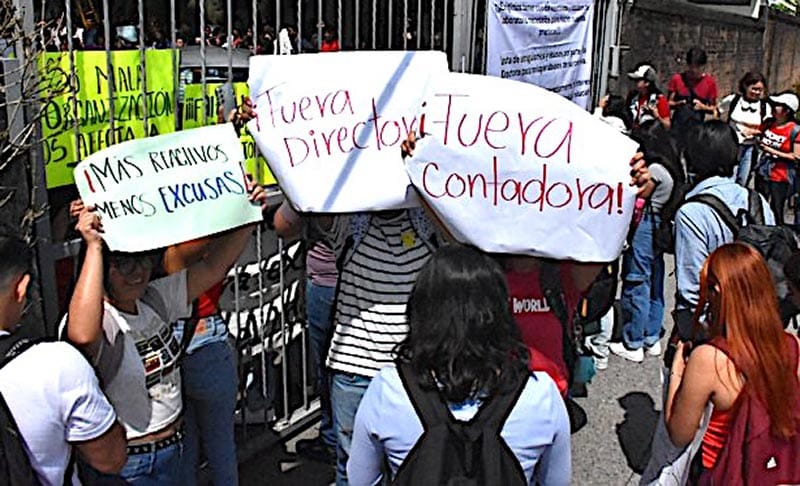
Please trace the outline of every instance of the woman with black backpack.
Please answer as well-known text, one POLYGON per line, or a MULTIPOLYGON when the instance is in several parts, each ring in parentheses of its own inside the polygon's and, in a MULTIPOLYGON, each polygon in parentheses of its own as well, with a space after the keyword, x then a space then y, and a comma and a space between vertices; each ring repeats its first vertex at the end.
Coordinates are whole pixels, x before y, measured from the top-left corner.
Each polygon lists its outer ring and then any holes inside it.
POLYGON ((398 348, 397 367, 385 367, 371 382, 357 412, 348 467, 350 485, 378 484, 382 476, 382 466, 387 458, 394 484, 443 484, 455 478, 471 479, 477 484, 525 484, 568 485, 571 473, 569 421, 564 403, 552 379, 544 372, 529 373, 527 366, 528 353, 510 311, 504 274, 499 265, 487 255, 471 247, 453 245, 437 250, 420 272, 406 308, 410 333, 398 348))

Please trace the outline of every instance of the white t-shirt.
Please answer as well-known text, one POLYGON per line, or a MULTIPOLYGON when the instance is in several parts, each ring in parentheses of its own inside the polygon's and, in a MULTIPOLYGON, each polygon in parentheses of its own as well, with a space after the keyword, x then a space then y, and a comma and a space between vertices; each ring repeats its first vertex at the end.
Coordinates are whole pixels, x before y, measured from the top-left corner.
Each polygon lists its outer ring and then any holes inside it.
POLYGON ((67 343, 49 342, 34 345, 0 369, 0 389, 19 428, 33 468, 44 485, 62 485, 71 452, 70 442, 81 442, 95 439, 107 432, 116 421, 114 409, 101 391, 94 371, 88 362, 77 350, 67 343))
MULTIPOLYGON (((136 314, 130 314, 120 311, 104 300, 103 336, 93 363, 103 383, 103 389, 116 410, 120 420, 125 427, 127 440, 135 439, 163 429, 178 418, 182 410, 181 383, 177 360, 180 344, 172 332, 171 323, 191 315, 191 307, 187 302, 187 274, 184 270, 149 283, 148 290, 160 294, 168 322, 163 321, 157 311, 139 299, 136 314)), ((61 326, 65 326, 68 316, 64 317, 61 326)))
POLYGON ((763 123, 763 121, 771 116, 771 107, 768 103, 764 103, 764 115, 762 118, 762 101, 759 100, 751 102, 740 96, 739 100, 731 113, 731 105, 736 95, 732 94, 723 99, 720 103, 719 109, 721 113, 727 113, 729 122, 736 132, 739 143, 755 143, 755 139, 751 137, 745 137, 743 130, 745 127, 756 128, 763 123))

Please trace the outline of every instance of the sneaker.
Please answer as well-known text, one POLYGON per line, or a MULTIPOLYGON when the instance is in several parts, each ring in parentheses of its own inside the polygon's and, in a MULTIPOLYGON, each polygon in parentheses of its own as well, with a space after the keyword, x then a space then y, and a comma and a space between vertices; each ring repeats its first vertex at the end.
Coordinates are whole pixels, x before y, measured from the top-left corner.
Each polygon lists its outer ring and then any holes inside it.
POLYGON ((640 363, 644 360, 644 352, 642 348, 634 350, 630 350, 626 348, 624 344, 620 342, 621 343, 609 343, 609 350, 616 355, 633 362, 640 363))
POLYGON ((604 358, 601 354, 596 345, 592 342, 590 338, 587 338, 584 344, 587 349, 591 352, 593 356, 594 364, 596 370, 603 370, 607 369, 608 365, 608 356, 607 358, 608 351, 606 351, 606 355, 604 358))
POLYGON ((652 345, 650 346, 645 346, 647 355, 656 357, 661 355, 662 351, 662 348, 659 340, 652 345))

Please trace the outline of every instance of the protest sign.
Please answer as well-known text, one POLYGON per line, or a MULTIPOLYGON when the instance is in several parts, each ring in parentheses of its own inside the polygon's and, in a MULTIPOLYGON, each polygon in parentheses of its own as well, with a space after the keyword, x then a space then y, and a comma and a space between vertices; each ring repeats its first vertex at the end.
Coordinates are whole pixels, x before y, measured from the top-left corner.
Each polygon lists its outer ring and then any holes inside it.
POLYGON ((594 9, 593 0, 560 0, 556 2, 543 2, 539 0, 520 0, 510 1, 488 0, 487 5, 488 32, 487 43, 487 74, 534 84, 560 94, 586 109, 590 108, 591 99, 590 86, 592 66, 593 39, 592 34, 594 9))
POLYGON ((70 76, 69 53, 44 53, 39 60, 40 76, 45 90, 48 94, 59 93, 42 104, 42 122, 43 150, 46 167, 47 186, 51 188, 73 183, 73 169, 78 161, 115 143, 174 131, 174 83, 173 52, 169 50, 147 50, 145 54, 147 82, 146 95, 143 91, 143 78, 140 68, 140 51, 112 51, 111 56, 114 97, 113 106, 109 103, 108 81, 109 77, 106 53, 99 51, 74 51, 75 78, 70 76), (70 85, 75 87, 77 114, 73 109, 70 85), (112 132, 110 123, 110 113, 113 109, 115 125, 112 132), (78 121, 78 134, 76 139, 74 124, 76 117, 78 121), (144 126, 145 112, 148 119, 147 127, 144 126))
MULTIPOLYGON (((182 116, 182 129, 188 129, 217 124, 218 101, 215 90, 223 83, 207 83, 206 88, 206 93, 203 97, 202 84, 186 84, 184 90, 182 116)), ((256 147, 255 142, 246 127, 241 130, 240 139, 245 156, 244 166, 247 172, 253 175, 260 184, 265 185, 275 184, 276 182, 269 169, 263 156, 259 156, 257 162, 256 155, 256 147)), ((250 95, 247 84, 243 82, 232 83, 237 105, 241 105, 245 97, 250 95)))
POLYGON ((94 205, 102 219, 105 240, 111 250, 133 252, 158 248, 212 234, 262 219, 261 210, 248 201, 246 177, 241 164, 243 158, 240 143, 231 124, 201 128, 121 143, 91 155, 75 168, 75 181, 82 199, 88 205, 94 205))
POLYGON ((422 196, 456 238, 490 252, 524 254, 582 261, 611 261, 619 255, 631 218, 636 191, 630 187, 630 161, 638 146, 630 139, 562 97, 529 84, 483 76, 448 73, 433 77, 426 98, 426 104, 420 118, 420 130, 426 134, 417 144, 414 157, 406 161, 408 175, 422 196))
POLYGON ((287 196, 301 211, 344 212, 398 208, 410 205, 406 198, 408 183, 400 153, 400 144, 417 125, 416 113, 420 108, 429 77, 434 73, 448 71, 445 54, 431 51, 405 52, 385 52, 351 52, 308 54, 293 56, 258 56, 251 58, 249 86, 258 117, 247 125, 257 144, 266 157, 272 171, 287 196))

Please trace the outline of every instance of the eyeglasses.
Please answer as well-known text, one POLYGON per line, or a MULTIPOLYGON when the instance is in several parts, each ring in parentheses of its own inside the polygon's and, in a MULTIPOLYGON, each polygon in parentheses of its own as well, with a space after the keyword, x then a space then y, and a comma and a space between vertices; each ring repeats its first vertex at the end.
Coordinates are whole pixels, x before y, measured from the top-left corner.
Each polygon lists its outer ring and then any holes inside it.
POLYGON ((151 270, 156 266, 157 261, 157 257, 153 255, 137 256, 112 256, 109 261, 109 264, 117 270, 121 275, 128 276, 133 274, 138 270, 146 271, 151 270))

